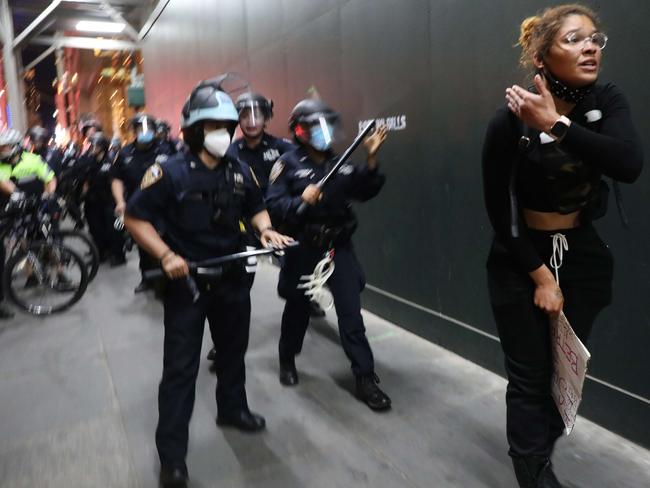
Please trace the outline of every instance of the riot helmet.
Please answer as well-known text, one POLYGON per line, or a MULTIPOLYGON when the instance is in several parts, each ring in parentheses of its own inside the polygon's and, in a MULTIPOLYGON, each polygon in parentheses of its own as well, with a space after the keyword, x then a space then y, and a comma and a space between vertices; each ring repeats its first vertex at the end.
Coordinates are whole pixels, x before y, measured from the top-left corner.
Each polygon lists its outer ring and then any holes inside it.
POLYGON ((269 121, 273 115, 273 102, 260 94, 249 92, 245 92, 238 97, 235 104, 239 117, 239 124, 245 136, 256 137, 260 135, 265 127, 265 123, 269 121))
POLYGON ((130 120, 129 124, 135 135, 136 143, 141 146, 148 146, 152 144, 154 140, 156 128, 156 120, 150 115, 143 113, 138 113, 130 120))
POLYGON ((101 125, 98 120, 94 118, 94 115, 89 117, 83 118, 80 120, 78 125, 79 131, 83 138, 89 137, 92 133, 103 130, 102 129, 101 125))
POLYGON ((328 151, 332 145, 340 136, 340 118, 339 114, 330 108, 326 103, 321 100, 313 99, 304 99, 297 104, 292 111, 289 120, 289 128, 295 140, 298 144, 308 144, 315 149, 319 151, 328 151))
POLYGON ((229 95, 221 90, 216 78, 200 82, 193 90, 183 106, 181 117, 181 126, 184 140, 192 153, 197 154, 203 149, 207 150, 212 156, 219 158, 223 157, 231 141, 239 119, 236 108, 229 95))
POLYGON ((108 137, 102 132, 96 132, 89 138, 90 148, 90 153, 97 158, 100 154, 102 157, 107 154, 110 144, 108 137))
POLYGON ((169 123, 162 119, 156 119, 156 137, 162 140, 166 140, 168 136, 171 131, 171 127, 169 123))

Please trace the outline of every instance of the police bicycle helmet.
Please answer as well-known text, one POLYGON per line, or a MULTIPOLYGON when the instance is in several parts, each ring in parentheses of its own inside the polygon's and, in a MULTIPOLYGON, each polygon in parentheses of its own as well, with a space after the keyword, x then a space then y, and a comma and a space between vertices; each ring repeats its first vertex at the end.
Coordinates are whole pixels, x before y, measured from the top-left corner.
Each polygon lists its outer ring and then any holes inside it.
POLYGON ((20 153, 22 148, 21 145, 23 138, 20 132, 14 129, 8 128, 0 130, 0 146, 9 146, 0 153, 0 160, 4 162, 11 160, 15 156, 20 153))

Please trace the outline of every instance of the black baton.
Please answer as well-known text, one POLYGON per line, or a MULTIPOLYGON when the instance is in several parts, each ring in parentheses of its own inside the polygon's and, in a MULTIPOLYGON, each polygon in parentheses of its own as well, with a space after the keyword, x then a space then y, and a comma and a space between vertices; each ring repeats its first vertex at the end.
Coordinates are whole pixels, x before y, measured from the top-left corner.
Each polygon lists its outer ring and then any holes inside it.
MULTIPOLYGON (((333 175, 337 172, 341 165, 345 163, 367 135, 376 125, 376 122, 373 118, 359 134, 351 144, 340 157, 336 163, 328 173, 318 182, 316 186, 321 189, 333 175)), ((302 215, 309 205, 305 202, 302 202, 296 212, 298 216, 302 215)))
MULTIPOLYGON (((188 266, 191 272, 195 272, 200 268, 212 268, 230 262, 255 256, 270 254, 296 247, 300 244, 298 241, 293 241, 285 246, 284 248, 277 248, 273 247, 241 252, 197 262, 187 262, 188 266)), ((156 269, 146 270, 143 274, 145 281, 151 281, 165 276, 163 269, 158 268, 156 269)), ((206 272, 200 274, 216 274, 214 273, 206 272)))

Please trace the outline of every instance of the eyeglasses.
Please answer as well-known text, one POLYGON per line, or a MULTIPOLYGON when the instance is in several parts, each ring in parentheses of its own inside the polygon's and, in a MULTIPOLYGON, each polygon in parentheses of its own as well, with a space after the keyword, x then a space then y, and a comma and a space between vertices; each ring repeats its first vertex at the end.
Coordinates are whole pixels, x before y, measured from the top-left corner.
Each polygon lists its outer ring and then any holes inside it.
POLYGON ((562 38, 562 42, 568 45, 572 48, 578 48, 583 49, 587 41, 589 41, 600 50, 603 50, 607 44, 608 38, 604 33, 598 32, 594 33, 589 36, 584 36, 576 32, 573 32, 562 38))

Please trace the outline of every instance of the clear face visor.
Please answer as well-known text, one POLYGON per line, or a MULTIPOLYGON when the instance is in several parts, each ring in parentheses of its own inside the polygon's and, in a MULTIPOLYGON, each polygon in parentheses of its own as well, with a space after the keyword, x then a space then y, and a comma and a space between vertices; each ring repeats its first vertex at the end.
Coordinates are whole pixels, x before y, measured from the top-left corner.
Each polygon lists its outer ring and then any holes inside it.
POLYGON ((155 128, 154 124, 150 123, 145 117, 141 122, 135 125, 134 130, 137 142, 143 144, 148 144, 152 142, 154 138, 155 134, 155 128))
POLYGON ((334 143, 341 139, 341 129, 338 116, 327 114, 315 114, 315 116, 310 118, 308 121, 310 129, 310 144, 315 148, 322 151, 328 150, 332 145, 334 143))
POLYGON ((246 102, 244 106, 239 109, 239 123, 246 128, 262 128, 266 122, 265 112, 258 102, 251 100, 246 102))

